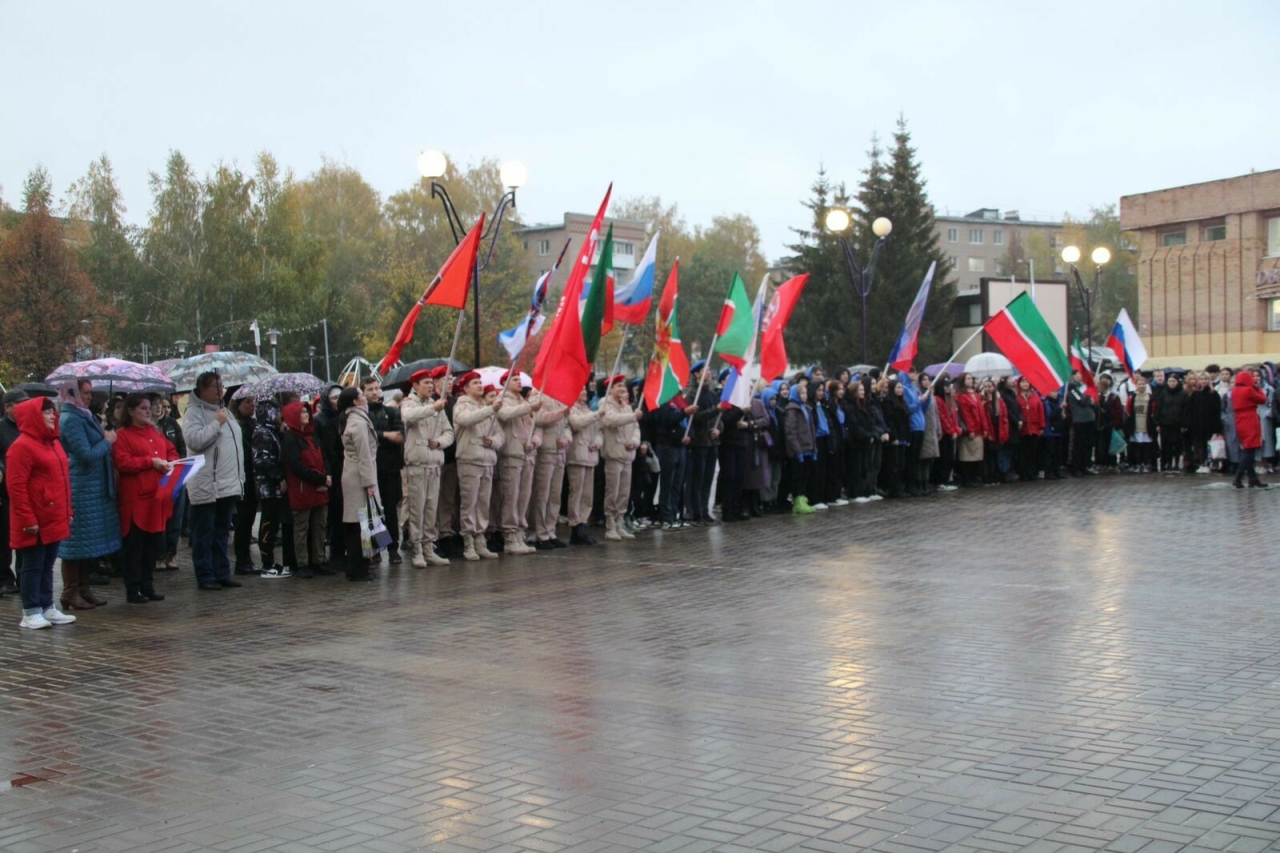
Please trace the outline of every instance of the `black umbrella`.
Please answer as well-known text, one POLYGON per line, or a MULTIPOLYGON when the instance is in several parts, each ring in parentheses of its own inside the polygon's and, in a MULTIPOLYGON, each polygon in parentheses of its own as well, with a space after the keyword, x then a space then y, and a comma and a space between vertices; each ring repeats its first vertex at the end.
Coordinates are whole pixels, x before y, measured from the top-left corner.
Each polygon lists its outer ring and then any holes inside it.
POLYGON ((39 396, 43 397, 56 398, 58 395, 58 391, 48 384, 39 382, 29 382, 16 385, 12 390, 20 390, 25 392, 31 397, 39 396))
MULTIPOLYGON (((392 369, 383 379, 383 385, 408 385, 411 375, 420 370, 430 370, 450 362, 446 358, 426 358, 416 360, 392 369)), ((467 365, 454 359, 451 364, 450 371, 454 376, 470 370, 467 365)))

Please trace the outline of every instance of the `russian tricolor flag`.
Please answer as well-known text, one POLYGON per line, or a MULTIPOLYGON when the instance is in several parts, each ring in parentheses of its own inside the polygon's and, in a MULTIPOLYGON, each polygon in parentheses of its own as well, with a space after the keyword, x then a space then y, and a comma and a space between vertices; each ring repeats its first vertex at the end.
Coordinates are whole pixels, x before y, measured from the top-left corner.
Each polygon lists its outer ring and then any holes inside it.
POLYGON ((187 483, 204 465, 205 459, 202 455, 175 460, 172 469, 162 477, 158 485, 156 493, 157 499, 167 499, 175 503, 187 483))
POLYGON ((1126 309, 1122 308, 1108 340, 1105 345, 1114 352, 1123 364, 1130 378, 1148 358, 1148 354, 1126 309))
POLYGON ((629 283, 614 291, 613 317, 614 321, 638 326, 643 323, 650 309, 655 280, 656 252, 660 231, 654 234, 629 283))
POLYGON ((936 267, 936 260, 930 266, 915 299, 910 308, 902 330, 889 357, 890 366, 899 371, 904 371, 910 368, 918 352, 918 336, 936 267))

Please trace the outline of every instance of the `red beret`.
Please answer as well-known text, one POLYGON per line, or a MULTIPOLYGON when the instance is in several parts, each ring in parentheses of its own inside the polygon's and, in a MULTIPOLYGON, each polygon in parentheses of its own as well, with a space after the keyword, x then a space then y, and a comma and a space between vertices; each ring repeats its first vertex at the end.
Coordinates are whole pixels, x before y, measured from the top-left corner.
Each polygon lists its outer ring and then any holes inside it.
POLYGON ((500 389, 498 386, 491 384, 487 384, 483 386, 483 392, 486 394, 493 393, 497 393, 500 389))
POLYGON ((607 383, 607 387, 611 387, 616 384, 626 382, 626 376, 622 374, 618 374, 610 378, 607 383))
POLYGON ((503 386, 508 382, 512 375, 511 371, 507 370, 502 373, 499 381, 503 386))
POLYGON ((430 370, 425 369, 419 370, 412 374, 410 378, 410 383, 414 385, 425 379, 431 378, 435 378, 430 370))
POLYGON ((448 367, 442 364, 426 372, 432 379, 438 379, 444 377, 448 372, 448 367))

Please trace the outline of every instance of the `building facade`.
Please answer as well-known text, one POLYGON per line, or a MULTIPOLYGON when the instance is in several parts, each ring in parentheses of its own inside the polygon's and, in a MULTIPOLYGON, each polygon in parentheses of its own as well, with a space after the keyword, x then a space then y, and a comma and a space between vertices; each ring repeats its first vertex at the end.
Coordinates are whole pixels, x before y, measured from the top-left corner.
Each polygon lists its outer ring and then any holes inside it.
MULTIPOLYGON (((588 234, 594 217, 590 214, 565 213, 563 223, 526 225, 516 230, 517 236, 522 240, 525 264, 534 276, 540 275, 552 268, 568 240, 570 244, 560 269, 548 285, 553 290, 565 283, 570 268, 588 234)), ((602 240, 609 227, 613 226, 613 267, 619 284, 626 283, 648 245, 650 224, 638 220, 605 218, 602 240)), ((599 257, 598 248, 588 275, 588 282, 599 257)))
POLYGON ((1276 358, 1280 350, 1280 169, 1231 178, 1127 196, 1121 198, 1120 215, 1121 227, 1138 235, 1139 332, 1151 357, 1148 366, 1202 367, 1211 362, 1234 366, 1276 358))
MULTIPOLYGON (((1024 246, 1029 234, 1044 233, 1051 248, 1058 245, 1062 229, 1062 222, 1023 219, 1018 211, 983 208, 959 217, 935 211, 935 230, 940 248, 949 257, 959 293, 977 293, 982 279, 1015 272, 1002 268, 1002 262, 1008 254, 1010 245, 1020 240, 1024 246)), ((1037 270, 1037 276, 1051 277, 1055 270, 1037 270)))

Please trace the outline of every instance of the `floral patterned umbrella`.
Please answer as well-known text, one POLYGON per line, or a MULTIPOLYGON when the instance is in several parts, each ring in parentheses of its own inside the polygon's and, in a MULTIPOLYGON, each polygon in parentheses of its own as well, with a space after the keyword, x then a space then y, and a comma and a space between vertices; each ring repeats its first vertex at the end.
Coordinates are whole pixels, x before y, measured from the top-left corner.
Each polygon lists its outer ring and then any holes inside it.
POLYGON ((329 386, 329 384, 309 373, 287 373, 272 375, 258 382, 241 386, 233 395, 232 400, 248 398, 259 399, 268 399, 282 393, 293 393, 304 399, 309 399, 324 392, 329 386))
POLYGON ((239 386, 259 381, 278 372, 271 365, 255 355, 242 352, 219 351, 202 353, 181 360, 170 368, 168 373, 178 391, 187 392, 194 390, 196 381, 200 374, 211 371, 218 374, 225 388, 239 386))
POLYGON ((88 379, 100 390, 130 392, 134 391, 163 393, 175 391, 175 385, 171 378, 153 365, 145 365, 114 358, 103 358, 87 361, 67 363, 59 367, 46 377, 45 381, 51 385, 58 385, 75 380, 88 379))

